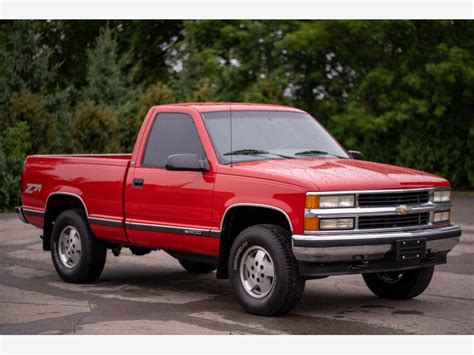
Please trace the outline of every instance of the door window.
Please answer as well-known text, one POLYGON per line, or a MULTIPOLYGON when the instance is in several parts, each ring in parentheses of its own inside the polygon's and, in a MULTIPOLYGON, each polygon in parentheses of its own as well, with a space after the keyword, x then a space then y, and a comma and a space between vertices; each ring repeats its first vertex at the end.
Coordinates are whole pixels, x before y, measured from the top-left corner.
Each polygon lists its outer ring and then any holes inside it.
POLYGON ((205 155, 202 145, 192 118, 189 115, 180 113, 160 113, 155 119, 151 130, 148 139, 142 163, 143 166, 161 167, 165 167, 169 156, 175 154, 196 154, 199 159, 204 159, 205 155))

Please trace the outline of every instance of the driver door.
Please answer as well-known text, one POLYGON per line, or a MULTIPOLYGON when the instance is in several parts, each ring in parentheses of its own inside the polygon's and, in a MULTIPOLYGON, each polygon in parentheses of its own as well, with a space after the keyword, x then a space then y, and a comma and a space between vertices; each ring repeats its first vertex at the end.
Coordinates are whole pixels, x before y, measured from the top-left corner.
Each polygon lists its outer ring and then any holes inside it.
POLYGON ((170 171, 165 168, 169 156, 173 154, 195 154, 201 159, 207 159, 195 124, 191 116, 184 113, 159 113, 154 119, 149 132, 141 161, 131 168, 126 187, 126 224, 128 237, 132 244, 147 247, 185 253, 196 253, 211 255, 216 254, 218 249, 218 239, 211 237, 212 205, 214 181, 213 172, 189 171, 170 171))

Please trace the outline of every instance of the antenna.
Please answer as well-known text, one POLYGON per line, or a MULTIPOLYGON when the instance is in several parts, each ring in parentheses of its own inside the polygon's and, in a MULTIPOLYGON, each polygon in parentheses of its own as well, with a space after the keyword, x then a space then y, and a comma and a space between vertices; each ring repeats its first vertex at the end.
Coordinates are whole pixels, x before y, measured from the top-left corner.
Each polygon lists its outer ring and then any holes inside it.
MULTIPOLYGON (((232 145, 233 139, 233 133, 232 116, 232 102, 229 102, 230 110, 230 152, 232 153, 233 151, 233 143, 232 145)), ((233 155, 234 154, 230 154, 230 165, 232 168, 233 160, 233 155)))

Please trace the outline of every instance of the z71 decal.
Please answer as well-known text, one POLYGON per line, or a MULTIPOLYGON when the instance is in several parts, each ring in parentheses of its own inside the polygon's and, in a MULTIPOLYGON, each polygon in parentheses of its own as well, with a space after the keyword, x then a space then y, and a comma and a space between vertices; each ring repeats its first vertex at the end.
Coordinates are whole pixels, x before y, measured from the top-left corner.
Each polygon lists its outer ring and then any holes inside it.
POLYGON ((39 184, 28 183, 26 184, 25 193, 30 194, 34 193, 35 192, 40 192, 43 185, 39 184))

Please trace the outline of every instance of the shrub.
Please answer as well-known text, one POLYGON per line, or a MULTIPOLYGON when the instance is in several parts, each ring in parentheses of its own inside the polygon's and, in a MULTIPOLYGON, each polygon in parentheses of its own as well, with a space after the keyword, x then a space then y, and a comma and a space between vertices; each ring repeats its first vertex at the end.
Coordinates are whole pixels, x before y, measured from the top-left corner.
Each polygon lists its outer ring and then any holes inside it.
POLYGON ((72 151, 75 153, 112 153, 119 151, 118 136, 117 118, 111 110, 105 107, 97 105, 91 101, 87 101, 78 105, 75 111, 71 124, 71 131, 72 151))

